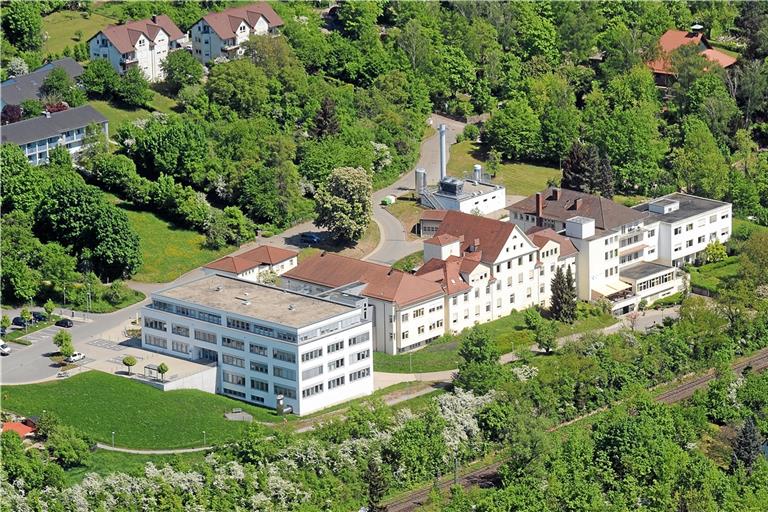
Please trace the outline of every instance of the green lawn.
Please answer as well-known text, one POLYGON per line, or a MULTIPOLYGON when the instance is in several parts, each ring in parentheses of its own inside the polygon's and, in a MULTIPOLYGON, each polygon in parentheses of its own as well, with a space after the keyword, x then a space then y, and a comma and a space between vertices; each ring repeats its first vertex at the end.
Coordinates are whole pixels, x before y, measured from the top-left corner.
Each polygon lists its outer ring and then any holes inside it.
POLYGON ((223 413, 237 407, 253 415, 256 421, 273 422, 283 421, 274 412, 225 397, 194 390, 162 391, 143 383, 97 371, 88 371, 63 380, 30 385, 4 386, 2 390, 3 409, 26 415, 40 415, 44 409, 55 413, 63 423, 71 425, 100 442, 111 443, 111 431, 115 432, 115 445, 123 447, 146 449, 164 449, 202 446, 204 430, 207 434, 207 443, 220 444, 238 437, 246 424, 242 422, 232 422, 225 419, 223 413))
POLYGON ((699 267, 690 267, 690 282, 691 286, 702 288, 714 293, 716 293, 722 281, 723 280, 738 275, 741 267, 739 262, 740 256, 731 256, 720 262, 706 264, 699 267))
POLYGON ((63 10, 43 17, 43 33, 48 35, 43 47, 43 54, 52 53, 61 53, 67 45, 72 47, 82 42, 86 42, 94 35, 108 25, 118 23, 115 19, 110 18, 97 14, 91 14, 89 18, 85 18, 82 12, 63 10), (82 30, 82 39, 78 41, 75 33, 82 30))
MULTIPOLYGON (((461 335, 444 337, 417 351, 410 354, 391 355, 378 352, 374 352, 374 367, 375 371, 398 373, 408 373, 412 371, 418 373, 448 370, 457 368, 459 360, 457 352, 460 343, 461 335)), ((525 327, 523 312, 513 311, 510 315, 482 325, 489 334, 502 354, 511 352, 528 350, 534 342, 533 333, 525 327)), ((586 332, 603 328, 614 324, 617 320, 609 314, 600 316, 592 316, 577 321, 572 325, 561 325, 558 336, 564 336, 586 332)))
MULTIPOLYGON (((110 133, 114 134, 121 125, 127 122, 131 122, 137 119, 145 118, 151 115, 151 111, 143 108, 127 108, 116 103, 103 100, 93 100, 90 103, 94 108, 107 118, 109 122, 110 133)), ((151 104, 152 110, 165 113, 171 113, 176 105, 176 101, 153 90, 154 97, 151 104)))
POLYGON ((108 193, 111 200, 125 211, 132 226, 140 237, 143 261, 142 265, 133 279, 142 282, 169 282, 189 271, 214 260, 235 250, 233 245, 215 251, 204 247, 205 237, 197 232, 177 227, 172 223, 161 219, 153 213, 134 209, 132 205, 108 193))
POLYGON ((87 474, 94 473, 104 476, 118 472, 133 475, 143 475, 146 463, 151 462, 160 467, 169 464, 192 464, 204 461, 206 452, 197 452, 169 455, 144 455, 115 452, 99 449, 91 454, 87 465, 69 469, 65 471, 65 483, 69 486, 80 483, 87 474))
POLYGON ((414 193, 409 193, 398 198, 394 203, 386 207, 388 212, 400 221, 409 239, 414 239, 418 238, 416 234, 416 226, 419 222, 421 215, 425 209, 419 203, 414 193))
POLYGON ((423 261, 423 250, 421 250, 404 257, 399 260, 392 265, 393 268, 406 272, 410 272, 415 268, 421 265, 423 261))
MULTIPOLYGON (((505 185, 507 195, 529 195, 546 188, 548 180, 561 178, 561 172, 556 168, 520 163, 502 163, 499 168, 495 182, 505 185)), ((466 141, 453 145, 450 149, 450 157, 447 169, 450 176, 462 176, 472 172, 474 164, 482 164, 485 171, 487 166, 485 150, 480 144, 470 141, 466 141)))

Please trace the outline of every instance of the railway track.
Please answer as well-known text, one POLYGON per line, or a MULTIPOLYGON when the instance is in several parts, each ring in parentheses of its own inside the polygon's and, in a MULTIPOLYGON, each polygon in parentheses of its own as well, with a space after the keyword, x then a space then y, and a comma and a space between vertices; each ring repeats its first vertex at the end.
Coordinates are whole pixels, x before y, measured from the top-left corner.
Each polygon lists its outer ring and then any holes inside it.
MULTIPOLYGON (((673 404, 690 398, 696 390, 704 388, 709 382, 715 378, 715 370, 709 370, 708 372, 658 395, 655 399, 666 404, 673 404)), ((465 488, 473 486, 486 487, 495 486, 499 481, 498 469, 503 462, 496 462, 468 472, 459 477, 458 481, 461 486, 465 488)), ((433 487, 428 487, 420 489, 400 498, 387 503, 387 512, 409 512, 415 510, 426 502, 433 487)), ((738 373, 749 367, 754 371, 759 372, 768 368, 768 348, 764 348, 745 360, 732 364, 731 368, 738 373)), ((448 489, 453 483, 453 479, 438 483, 438 487, 442 490, 448 489)), ((590 416, 597 411, 593 411, 583 417, 590 416)), ((582 418, 565 422, 569 424, 582 418)), ((562 424, 551 430, 554 430, 566 424, 562 424)))

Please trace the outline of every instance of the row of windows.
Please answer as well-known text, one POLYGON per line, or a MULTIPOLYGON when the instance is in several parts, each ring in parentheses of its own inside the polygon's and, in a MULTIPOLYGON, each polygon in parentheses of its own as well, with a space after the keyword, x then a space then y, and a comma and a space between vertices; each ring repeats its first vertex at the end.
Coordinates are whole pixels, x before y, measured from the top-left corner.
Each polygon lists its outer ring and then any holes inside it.
POLYGON ((222 337, 222 347, 229 348, 237 350, 244 351, 245 345, 244 341, 230 338, 228 337, 222 337))
POLYGON ((144 319, 144 326, 148 328, 162 331, 166 331, 166 322, 148 317, 144 319))
POLYGON ((674 272, 670 272, 661 276, 658 276, 644 282, 638 283, 637 288, 637 292, 642 291, 659 285, 665 283, 672 281, 674 278, 674 272))
MULTIPOLYGON (((301 357, 301 361, 306 362, 323 356, 323 352, 322 348, 318 348, 302 354, 301 357)), ((330 345, 329 350, 330 352, 330 345)))
POLYGON ((222 354, 222 360, 223 364, 240 367, 240 368, 244 368, 245 364, 245 359, 237 357, 227 354, 222 354))
POLYGON ((182 342, 174 340, 172 340, 172 349, 173 351, 185 354, 189 354, 190 353, 189 344, 187 343, 182 342))
POLYGON ((167 349, 167 342, 166 338, 159 337, 149 334, 145 334, 145 343, 148 345, 159 347, 167 349))

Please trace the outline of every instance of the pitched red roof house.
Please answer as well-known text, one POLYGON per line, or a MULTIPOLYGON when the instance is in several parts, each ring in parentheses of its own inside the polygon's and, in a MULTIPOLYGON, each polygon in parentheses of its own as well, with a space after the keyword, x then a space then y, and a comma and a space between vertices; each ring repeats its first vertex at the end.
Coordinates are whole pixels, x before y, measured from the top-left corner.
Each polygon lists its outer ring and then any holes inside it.
POLYGON ((559 257, 563 258, 571 256, 577 253, 578 251, 570 239, 555 232, 553 229, 536 226, 527 230, 526 234, 535 245, 541 249, 550 241, 553 241, 559 244, 560 248, 559 257))
POLYGON ((298 252, 291 250, 267 245, 263 245, 240 254, 232 256, 226 256, 204 266, 206 268, 239 274, 262 265, 274 265, 298 256, 298 252))
POLYGON ((133 21, 119 25, 109 25, 100 32, 122 53, 129 53, 135 50, 136 43, 142 34, 153 42, 161 29, 167 33, 171 42, 185 37, 183 33, 167 15, 158 15, 148 19, 133 21))
POLYGON ((437 283, 379 264, 355 259, 332 253, 324 252, 302 262, 296 267, 283 274, 283 277, 334 288, 357 282, 366 284, 361 294, 367 297, 393 302, 400 307, 443 295, 442 287, 437 283))
POLYGON ((452 295, 468 291, 472 287, 461 274, 469 274, 480 262, 475 256, 479 253, 471 253, 462 257, 450 256, 445 260, 441 260, 437 258, 432 258, 416 271, 415 275, 440 284, 447 295, 452 295))
POLYGON ((235 31, 244 20, 250 27, 254 28, 261 17, 264 17, 267 22, 270 29, 284 25, 283 20, 267 2, 261 2, 241 7, 235 7, 219 12, 212 12, 203 17, 208 24, 221 39, 230 39, 236 37, 235 31))
POLYGON ((694 44, 700 48, 700 53, 710 61, 718 64, 725 69, 736 62, 736 58, 730 56, 712 47, 707 40, 705 34, 678 30, 669 30, 660 37, 659 44, 662 53, 658 58, 648 62, 649 68, 656 74, 670 75, 673 74, 669 58, 671 53, 683 45, 694 44))
POLYGON ((460 249, 462 254, 470 252, 481 252, 480 260, 489 264, 493 264, 499 256, 509 238, 517 226, 513 223, 505 222, 485 217, 468 214, 457 211, 451 210, 445 212, 435 238, 440 239, 446 235, 460 238, 460 249))

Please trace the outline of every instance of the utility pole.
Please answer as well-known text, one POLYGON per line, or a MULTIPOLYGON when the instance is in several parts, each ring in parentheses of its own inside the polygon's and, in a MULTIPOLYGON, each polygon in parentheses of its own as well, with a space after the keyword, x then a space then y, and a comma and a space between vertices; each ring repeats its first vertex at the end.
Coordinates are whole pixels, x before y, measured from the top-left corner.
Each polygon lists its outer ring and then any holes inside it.
POLYGON ((115 445, 115 432, 113 431, 111 432, 112 438, 112 446, 114 449, 115 445))
POLYGON ((205 447, 207 444, 206 431, 203 431, 204 441, 203 446, 205 447))

